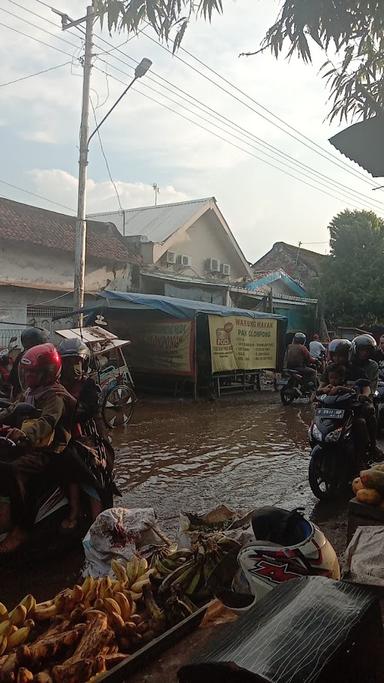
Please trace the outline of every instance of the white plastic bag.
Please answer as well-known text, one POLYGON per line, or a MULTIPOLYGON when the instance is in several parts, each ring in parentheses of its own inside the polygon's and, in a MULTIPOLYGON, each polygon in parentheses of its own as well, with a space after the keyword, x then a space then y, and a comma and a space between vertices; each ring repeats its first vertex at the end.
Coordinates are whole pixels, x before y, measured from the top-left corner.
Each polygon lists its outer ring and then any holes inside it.
POLYGON ((360 526, 356 530, 345 552, 343 566, 343 577, 349 581, 361 584, 384 586, 384 566, 383 562, 384 552, 384 528, 381 526, 360 526))
POLYGON ((157 526, 155 513, 153 508, 135 509, 128 509, 120 507, 106 510, 100 514, 90 528, 83 540, 83 544, 85 556, 85 564, 83 570, 83 576, 90 575, 96 577, 109 575, 111 568, 111 559, 119 559, 130 560, 135 552, 143 546, 150 545, 156 545, 163 542, 156 532, 157 526))

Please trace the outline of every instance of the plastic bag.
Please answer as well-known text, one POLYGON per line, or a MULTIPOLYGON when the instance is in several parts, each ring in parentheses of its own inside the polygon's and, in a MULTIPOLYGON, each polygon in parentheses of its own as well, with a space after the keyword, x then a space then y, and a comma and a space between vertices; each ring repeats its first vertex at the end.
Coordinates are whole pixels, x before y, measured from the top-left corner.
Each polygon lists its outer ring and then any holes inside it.
POLYGON ((85 564, 83 570, 83 576, 90 575, 94 577, 105 576, 111 572, 111 559, 119 559, 130 560, 136 551, 144 546, 162 544, 163 541, 157 532, 156 516, 153 508, 135 509, 128 509, 120 507, 106 510, 100 514, 90 528, 83 540, 83 544, 85 556, 85 564))
POLYGON ((358 527, 345 552, 343 566, 343 578, 355 583, 382 586, 384 586, 384 567, 383 563, 384 551, 384 528, 380 526, 362 526, 358 527))

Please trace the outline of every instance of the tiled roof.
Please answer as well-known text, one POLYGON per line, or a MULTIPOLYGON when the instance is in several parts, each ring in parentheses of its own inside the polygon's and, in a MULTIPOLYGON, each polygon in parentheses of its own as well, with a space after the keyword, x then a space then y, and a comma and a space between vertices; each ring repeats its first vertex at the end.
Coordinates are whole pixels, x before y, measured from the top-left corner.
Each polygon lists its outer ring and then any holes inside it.
MULTIPOLYGON (((76 221, 75 217, 17 202, 0 197, 0 240, 15 241, 62 251, 73 253, 75 245, 75 231, 76 221)), ((124 240, 114 224, 87 220, 87 256, 106 261, 140 263, 140 259, 129 251, 124 240)))
MULTIPOLYGON (((174 233, 183 226, 205 207, 207 210, 215 199, 212 197, 195 200, 129 209, 124 211, 124 234, 127 236, 136 236, 141 235, 147 237, 149 241, 156 243, 161 243, 165 241, 174 233)), ((109 213, 91 215, 101 220, 109 216, 113 221, 113 214, 109 213)), ((121 211, 116 216, 116 220, 121 220, 121 211)))

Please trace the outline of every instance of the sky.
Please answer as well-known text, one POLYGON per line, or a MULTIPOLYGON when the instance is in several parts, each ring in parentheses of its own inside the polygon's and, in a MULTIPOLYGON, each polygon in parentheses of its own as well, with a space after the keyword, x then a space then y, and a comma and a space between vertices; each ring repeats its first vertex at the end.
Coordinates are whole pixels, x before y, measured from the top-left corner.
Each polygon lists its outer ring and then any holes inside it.
MULTIPOLYGON (((267 51, 254 57, 239 57, 240 52, 257 49, 264 33, 276 17, 280 2, 273 0, 224 0, 224 14, 213 18, 212 25, 201 21, 191 23, 182 45, 193 57, 180 50, 177 59, 143 33, 127 41, 127 34, 110 35, 97 24, 95 30, 94 67, 92 71, 92 103, 99 122, 132 78, 132 67, 145 56, 154 62, 149 73, 133 87, 100 130, 103 148, 123 209, 154 204, 153 182, 160 186, 159 203, 214 196, 247 258, 252 262, 263 255, 277 241, 285 241, 324 253, 328 250, 328 224, 334 215, 346 208, 368 208, 382 215, 382 192, 371 192, 372 178, 336 152, 327 139, 339 129, 326 120, 329 108, 327 87, 318 72, 325 57, 315 51, 314 65, 307 66, 296 59, 276 61, 267 51), (286 133, 302 138, 271 116, 260 104, 326 150, 319 155, 286 133), (260 146, 255 137, 294 157, 289 162, 260 146), (343 185, 329 187, 323 175, 343 185), (225 78, 225 82, 208 70, 207 66, 225 78), (323 176, 313 176, 313 169, 323 176), (335 163, 326 155, 329 150, 335 163)), ((0 195, 54 210, 66 210, 6 185, 4 181, 54 201, 76 212, 78 144, 81 105, 83 37, 82 31, 61 32, 59 17, 38 0, 0 0, 0 146, 1 152, 0 195), (10 81, 48 69, 46 73, 7 85, 10 81)), ((89 213, 119 210, 116 192, 110 179, 97 135, 91 143, 88 172, 87 207, 89 213)), ((82 0, 52 0, 54 7, 77 19, 84 13, 87 3, 82 0)))

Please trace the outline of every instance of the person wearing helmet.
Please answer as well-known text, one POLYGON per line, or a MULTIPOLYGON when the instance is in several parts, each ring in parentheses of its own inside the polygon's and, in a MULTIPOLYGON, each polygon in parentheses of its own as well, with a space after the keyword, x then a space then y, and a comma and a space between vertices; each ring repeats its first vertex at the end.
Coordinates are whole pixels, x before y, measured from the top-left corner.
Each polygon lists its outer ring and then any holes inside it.
POLYGON ((71 395, 76 398, 75 428, 70 446, 66 451, 62 460, 63 474, 68 473, 67 487, 70 504, 69 517, 62 522, 63 530, 74 530, 77 526, 80 513, 80 488, 86 493, 90 503, 92 522, 104 508, 113 505, 112 490, 112 472, 114 453, 109 441, 105 437, 105 430, 100 411, 100 389, 92 377, 87 375, 90 361, 90 350, 79 338, 62 340, 58 348, 62 361, 62 383, 71 395))
POLYGON ((36 497, 46 484, 46 477, 51 464, 65 449, 70 441, 75 403, 74 399, 59 382, 61 371, 61 359, 55 347, 47 342, 33 347, 25 351, 20 360, 19 367, 19 379, 22 392, 22 400, 36 407, 41 412, 38 418, 24 420, 20 429, 11 427, 6 434, 19 448, 14 452, 18 455, 10 462, 0 462, 0 495, 2 501, 0 505, 0 522, 3 527, 11 525, 11 529, 6 538, 0 545, 0 554, 12 552, 25 540, 29 529, 34 521, 34 508, 36 497))
POLYGON ((21 334, 21 342, 23 349, 15 358, 9 377, 9 383, 11 386, 11 400, 15 401, 21 392, 21 386, 20 386, 18 370, 20 361, 25 351, 38 345, 43 344, 48 342, 49 335, 47 331, 41 328, 29 327, 23 330, 21 334))
POLYGON ((381 376, 384 372, 384 335, 381 335, 380 338, 378 347, 375 354, 374 359, 378 364, 379 368, 379 373, 381 376))
MULTIPOLYGON (((329 367, 333 367, 337 366, 343 368, 343 371, 345 382, 348 378, 349 358, 351 347, 351 341, 344 339, 335 339, 330 342, 328 347, 329 361, 322 374, 320 380, 320 390, 321 390, 332 385, 329 374, 329 367)), ((333 387, 335 390, 341 387, 333 387)), ((333 393, 337 393, 337 391, 333 391, 333 393)))
POLYGON ((316 359, 312 357, 305 345, 306 339, 306 334, 298 332, 294 335, 293 342, 287 347, 286 358, 286 367, 289 369, 294 370, 301 374, 307 383, 312 382, 315 384, 316 378, 316 370, 311 365, 316 363, 316 359))
POLYGON ((372 457, 381 459, 383 455, 382 451, 378 448, 376 443, 377 433, 377 423, 375 410, 373 402, 373 397, 377 387, 379 368, 377 363, 374 359, 376 352, 377 345, 375 340, 370 334, 362 334, 354 338, 351 346, 349 380, 356 382, 360 390, 360 397, 361 405, 359 411, 358 410, 360 419, 365 421, 369 439, 369 449, 372 457))

